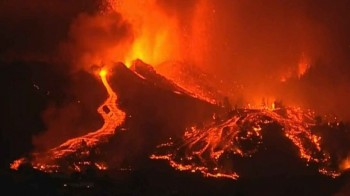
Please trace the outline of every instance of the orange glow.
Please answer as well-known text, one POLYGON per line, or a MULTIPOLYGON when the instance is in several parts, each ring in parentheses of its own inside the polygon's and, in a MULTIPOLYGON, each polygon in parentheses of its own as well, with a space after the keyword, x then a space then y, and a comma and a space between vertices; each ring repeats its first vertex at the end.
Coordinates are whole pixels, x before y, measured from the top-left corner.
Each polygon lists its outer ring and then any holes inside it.
POLYGON ((310 67, 310 63, 308 58, 303 54, 299 62, 298 67, 298 76, 299 78, 303 76, 307 71, 310 67))
POLYGON ((310 59, 303 53, 300 58, 298 63, 297 66, 290 68, 283 73, 281 74, 280 78, 280 82, 285 82, 291 78, 300 78, 305 75, 310 68, 310 59))
POLYGON ((133 41, 132 39, 130 46, 124 47, 126 50, 124 59, 115 59, 125 63, 127 67, 131 67, 133 60, 140 59, 146 63, 156 66, 167 61, 181 60, 186 58, 190 58, 193 61, 200 58, 199 57, 205 49, 204 48, 207 34, 205 31, 206 27, 203 22, 209 10, 206 1, 197 2, 194 8, 193 13, 189 19, 184 19, 182 15, 168 10, 156 0, 145 0, 141 1, 137 0, 120 1, 114 0, 107 0, 108 3, 113 11, 120 13, 127 22, 131 24, 133 41))
POLYGON ((153 65, 157 65, 163 62, 172 58, 171 56, 176 55, 176 42, 169 44, 171 39, 171 37, 175 36, 170 34, 171 30, 167 29, 159 30, 158 28, 157 32, 143 32, 134 42, 129 53, 127 55, 125 59, 125 63, 129 68, 131 65, 133 60, 137 59, 141 59, 145 62, 153 65))
POLYGON ((126 53, 125 57, 122 61, 130 68, 133 60, 140 59, 149 64, 156 65, 165 61, 173 59, 178 57, 179 37, 178 26, 176 18, 170 16, 161 9, 155 0, 149 0, 139 1, 135 0, 125 1, 121 1, 109 0, 109 3, 114 11, 121 13, 124 18, 132 25, 133 39, 130 49, 126 53))
POLYGON ((345 170, 346 170, 350 169, 350 159, 348 158, 346 158, 346 159, 342 161, 340 165, 340 169, 344 171, 345 170))
MULTIPOLYGON (((180 148, 176 143, 168 142, 157 147, 163 154, 154 154, 149 157, 153 159, 159 159, 168 161, 170 166, 180 171, 198 172, 207 177, 237 179, 240 175, 232 168, 225 168, 221 161, 230 154, 239 157, 250 158, 256 153, 263 142, 263 127, 276 123, 282 127, 280 132, 296 147, 299 158, 307 164, 312 163, 317 164, 320 173, 334 177, 340 175, 341 171, 350 169, 350 162, 347 158, 339 166, 340 171, 329 169, 331 156, 321 148, 322 138, 311 131, 310 127, 315 125, 315 117, 312 112, 298 108, 284 108, 282 113, 280 106, 275 104, 275 98, 270 97, 262 102, 260 98, 251 101, 246 109, 231 111, 235 114, 224 120, 217 118, 210 124, 200 127, 192 127, 183 134, 180 148), (167 148, 166 152, 161 148, 167 148), (247 142, 250 146, 246 147, 247 142)), ((173 62, 200 62, 208 46, 206 42, 206 16, 208 9, 206 1, 202 1, 195 7, 195 11, 190 21, 184 21, 175 14, 167 11, 159 5, 158 0, 127 0, 123 1, 115 0, 106 0, 111 7, 113 17, 106 15, 96 17, 81 15, 77 20, 70 34, 79 35, 95 30, 96 24, 106 32, 98 36, 77 36, 77 52, 84 48, 82 62, 89 64, 103 64, 107 61, 123 61, 127 67, 131 67, 133 60, 140 59, 150 65, 156 66, 168 61, 173 62), (114 36, 113 27, 115 20, 119 21, 118 29, 125 29, 125 40, 114 36), (91 21, 82 26, 78 26, 83 21, 91 21), (103 38, 91 42, 91 37, 103 38), (104 35, 112 35, 110 38, 104 35), (93 43, 91 47, 88 43, 93 43), (113 42, 111 38, 115 38, 113 42)), ((88 161, 91 152, 100 144, 107 141, 124 121, 126 114, 117 107, 118 97, 108 82, 109 71, 103 67, 97 75, 103 84, 108 94, 107 99, 96 109, 104 121, 103 126, 99 129, 82 136, 70 139, 58 146, 43 153, 33 153, 30 162, 33 168, 47 172, 57 172, 63 170, 72 170, 80 172, 88 166, 94 166, 100 170, 108 169, 107 163, 88 161)), ((178 76, 174 75, 174 82, 185 90, 188 95, 216 104, 216 94, 207 96, 207 90, 201 89, 202 85, 195 85, 188 82, 189 78, 183 81, 177 80, 178 76)), ((302 78, 310 67, 310 60, 303 54, 298 62, 280 78, 280 82, 285 82, 290 78, 302 78)), ((13 162, 10 167, 16 170, 28 160, 21 158, 13 162)))

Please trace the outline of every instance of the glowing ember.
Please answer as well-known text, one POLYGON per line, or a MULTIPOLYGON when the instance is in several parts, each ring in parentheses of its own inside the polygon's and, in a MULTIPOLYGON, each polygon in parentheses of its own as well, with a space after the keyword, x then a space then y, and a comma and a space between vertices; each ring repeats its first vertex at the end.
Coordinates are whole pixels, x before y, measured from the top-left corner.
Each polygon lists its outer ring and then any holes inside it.
MULTIPOLYGON (((96 110, 103 117, 104 125, 98 130, 76 138, 70 139, 59 146, 49 150, 49 151, 42 153, 34 153, 31 162, 33 168, 47 172, 55 172, 63 170, 69 170, 80 171, 88 166, 94 166, 98 169, 103 170, 107 169, 106 165, 102 163, 95 163, 88 160, 89 155, 93 153, 95 147, 103 142, 106 142, 114 133, 116 128, 124 122, 125 117, 125 113, 116 106, 118 96, 114 93, 107 80, 108 71, 104 69, 102 69, 99 74, 104 85, 109 95, 105 102, 96 110)), ((15 160, 11 166, 12 169, 15 169, 24 162, 24 158, 15 160)))
POLYGON ((338 168, 331 168, 331 157, 326 152, 322 150, 320 143, 321 137, 312 134, 310 128, 315 126, 314 113, 310 111, 304 111, 299 108, 280 108, 275 110, 267 109, 253 109, 238 111, 238 110, 227 119, 222 121, 217 121, 204 128, 197 128, 193 127, 185 133, 181 141, 177 143, 171 141, 157 147, 157 152, 150 157, 152 159, 161 159, 169 161, 170 165, 176 169, 180 170, 197 171, 201 172, 204 176, 215 177, 222 177, 234 179, 238 178, 238 174, 234 170, 234 161, 231 162, 232 167, 225 166, 228 157, 236 156, 243 157, 252 157, 259 149, 263 142, 263 132, 266 131, 265 127, 274 123, 279 124, 282 128, 283 134, 298 148, 300 158, 305 160, 306 164, 313 163, 318 165, 320 173, 333 177, 339 176, 340 172, 338 168))
POLYGON ((303 54, 298 65, 298 76, 299 78, 303 76, 308 70, 310 68, 310 64, 309 59, 308 60, 304 54, 303 54))
POLYGON ((291 69, 287 70, 281 75, 280 80, 281 82, 285 82, 290 79, 294 77, 294 76, 298 78, 299 79, 301 78, 307 73, 311 66, 311 62, 309 58, 303 53, 301 56, 297 65, 295 68, 296 69, 291 69))
POLYGON ((10 163, 10 168, 14 170, 18 170, 19 169, 19 165, 20 166, 24 163, 25 159, 23 158, 16 160, 11 164, 10 163))
POLYGON ((340 165, 340 169, 343 170, 348 170, 350 167, 350 159, 348 158, 345 159, 345 161, 344 159, 340 165))

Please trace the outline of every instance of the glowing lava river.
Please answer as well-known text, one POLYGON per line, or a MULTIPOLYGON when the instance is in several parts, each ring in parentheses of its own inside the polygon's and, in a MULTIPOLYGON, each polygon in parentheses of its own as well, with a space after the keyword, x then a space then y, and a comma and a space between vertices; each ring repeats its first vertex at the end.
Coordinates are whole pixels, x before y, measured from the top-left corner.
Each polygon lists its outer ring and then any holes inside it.
POLYGON ((33 168, 46 172, 71 171, 80 171, 85 167, 94 166, 98 169, 103 170, 108 168, 103 162, 93 162, 87 157, 91 156, 92 150, 98 145, 104 142, 108 142, 109 138, 114 135, 116 128, 124 122, 126 114, 117 107, 117 100, 118 98, 116 94, 112 89, 107 80, 108 71, 102 68, 99 75, 108 93, 108 97, 105 102, 98 107, 97 112, 102 116, 104 123, 102 127, 96 131, 79 137, 68 140, 59 146, 49 150, 49 151, 42 153, 33 153, 30 161, 25 158, 23 158, 16 160, 11 164, 11 168, 16 170, 21 165, 29 162, 33 168))
MULTIPOLYGON (((319 173, 335 178, 341 174, 341 170, 332 164, 332 156, 325 150, 321 148, 321 137, 316 135, 311 131, 316 125, 314 113, 309 110, 304 111, 299 108, 281 108, 277 109, 247 109, 235 110, 223 118, 216 119, 211 123, 205 126, 197 127, 192 127, 186 131, 182 138, 177 140, 173 139, 166 143, 162 144, 157 147, 157 152, 150 156, 151 159, 162 160, 167 160, 172 167, 178 170, 183 171, 198 172, 208 177, 237 179, 240 175, 236 172, 235 163, 239 160, 252 158, 257 154, 265 149, 264 145, 267 137, 279 134, 274 130, 281 131, 282 138, 288 139, 292 145, 298 151, 297 156, 307 165, 312 164, 316 165, 319 173)), ((264 161, 268 161, 267 157, 264 161)))

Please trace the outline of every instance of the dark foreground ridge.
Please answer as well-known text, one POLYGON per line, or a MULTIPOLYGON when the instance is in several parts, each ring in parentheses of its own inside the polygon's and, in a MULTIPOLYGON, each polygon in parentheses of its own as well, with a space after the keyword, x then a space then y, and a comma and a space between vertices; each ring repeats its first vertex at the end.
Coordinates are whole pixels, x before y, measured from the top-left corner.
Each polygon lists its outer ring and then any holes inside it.
POLYGON ((26 195, 30 194, 43 195, 148 195, 251 195, 349 195, 349 185, 350 175, 346 174, 341 177, 336 179, 332 179, 325 176, 316 174, 312 175, 281 175, 253 178, 241 178, 236 181, 225 179, 203 178, 201 174, 197 173, 188 173, 178 172, 168 167, 168 165, 157 162, 152 162, 152 167, 129 171, 114 170, 102 171, 88 170, 84 173, 60 174, 48 174, 26 168, 16 171, 1 171, 1 178, 3 191, 8 190, 11 195, 26 195))

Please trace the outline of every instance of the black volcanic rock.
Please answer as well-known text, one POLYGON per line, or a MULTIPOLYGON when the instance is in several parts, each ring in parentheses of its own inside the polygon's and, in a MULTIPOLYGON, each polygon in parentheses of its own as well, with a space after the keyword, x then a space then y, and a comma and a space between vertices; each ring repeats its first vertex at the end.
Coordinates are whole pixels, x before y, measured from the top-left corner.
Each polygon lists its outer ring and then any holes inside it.
POLYGON ((125 112, 127 117, 123 127, 127 131, 118 131, 115 137, 111 140, 111 144, 102 149, 109 151, 118 158, 118 162, 127 160, 127 162, 143 162, 141 161, 134 161, 140 159, 147 159, 158 144, 172 137, 181 137, 186 128, 203 122, 211 118, 214 112, 221 110, 220 107, 192 97, 171 81, 158 74, 148 65, 139 62, 133 71, 122 64, 116 64, 112 70, 112 74, 108 79, 112 87, 118 95, 118 107, 125 112))
POLYGON ((217 106, 195 98, 188 94, 174 83, 162 76, 156 73, 149 65, 138 63, 134 72, 127 68, 122 64, 117 64, 113 70, 113 75, 110 79, 111 85, 116 91, 120 108, 133 117, 144 123, 157 124, 163 128, 157 131, 160 135, 163 129, 167 133, 163 133, 167 136, 169 132, 180 136, 186 127, 202 122, 211 118, 214 112, 218 112, 221 108, 217 106))
POLYGON ((214 74, 207 73, 199 67, 193 64, 187 62, 179 61, 169 61, 164 63, 163 63, 156 67, 157 71, 164 76, 172 80, 181 87, 187 91, 194 92, 199 97, 204 98, 212 103, 216 103, 220 104, 226 97, 234 98, 241 94, 241 86, 237 82, 230 82, 225 84, 222 77, 221 79, 214 74))
POLYGON ((156 71, 152 66, 145 63, 140 60, 135 60, 130 68, 132 71, 142 78, 146 80, 150 83, 153 83, 153 85, 159 88, 166 90, 170 90, 174 92, 185 94, 191 96, 190 92, 187 91, 179 86, 169 79, 158 73, 156 71))

